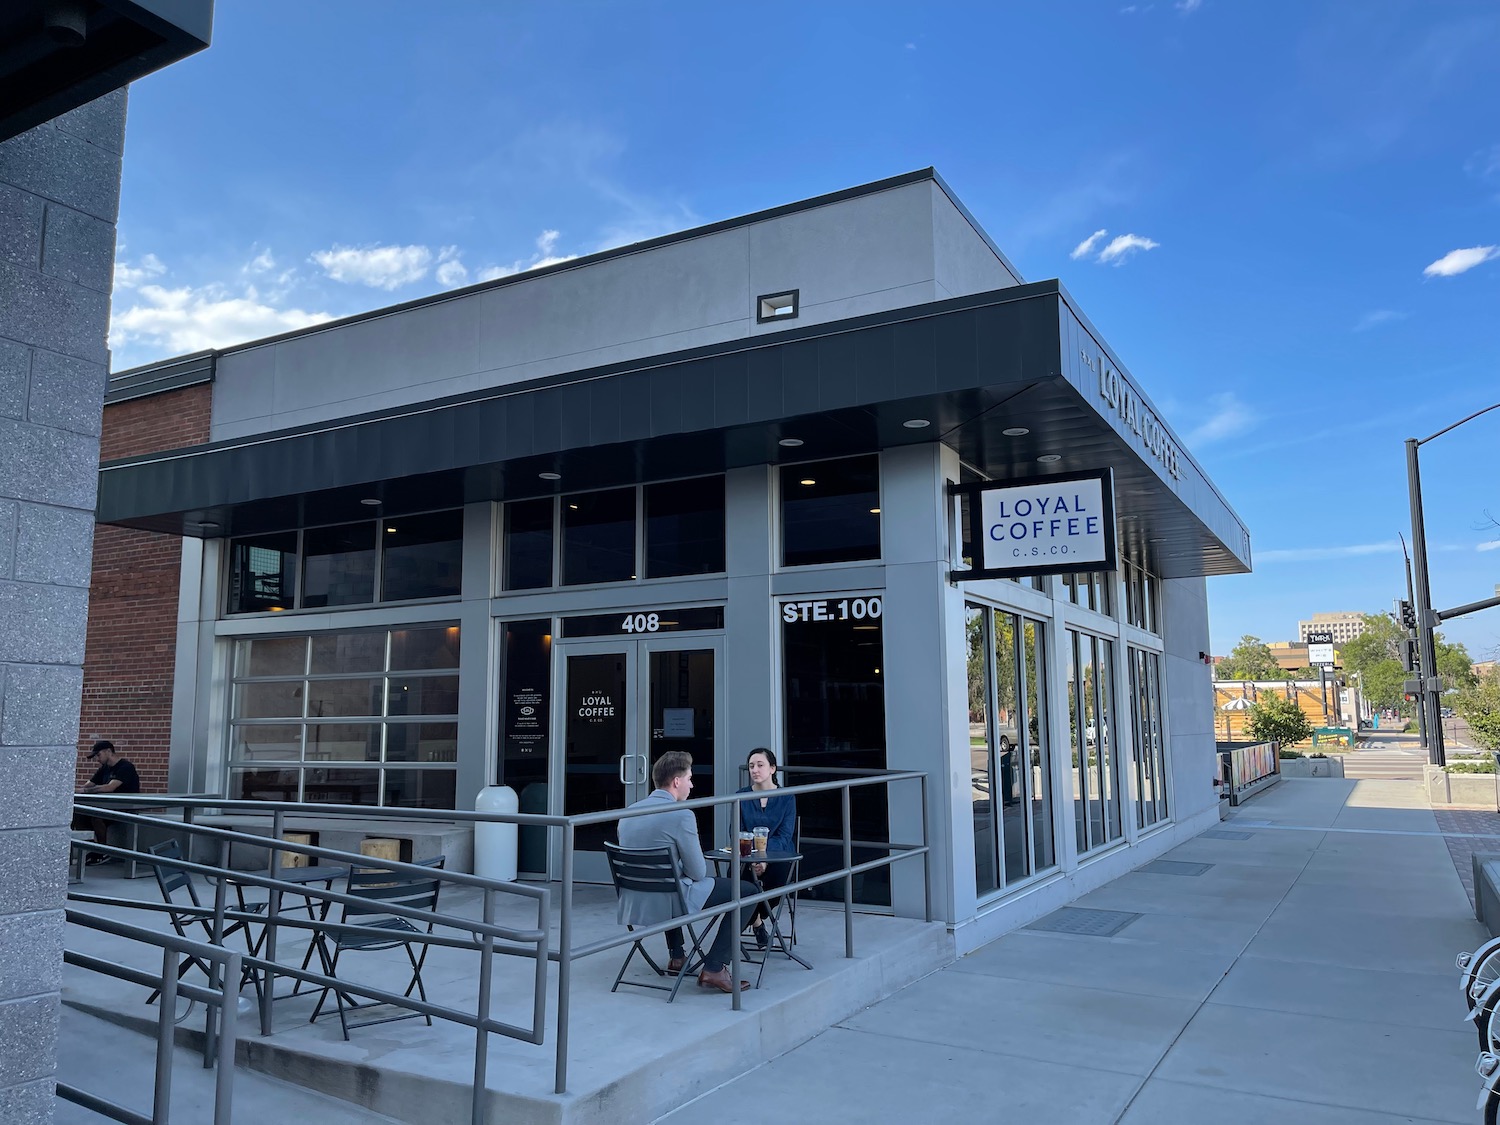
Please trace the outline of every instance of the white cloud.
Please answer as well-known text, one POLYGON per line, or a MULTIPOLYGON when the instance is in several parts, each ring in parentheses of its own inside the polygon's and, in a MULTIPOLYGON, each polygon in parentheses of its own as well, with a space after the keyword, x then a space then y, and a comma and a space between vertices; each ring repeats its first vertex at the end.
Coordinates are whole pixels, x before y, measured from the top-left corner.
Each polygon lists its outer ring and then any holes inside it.
POLYGON ((152 277, 161 276, 167 268, 155 254, 148 253, 141 258, 138 265, 132 266, 121 257, 116 260, 114 270, 114 286, 118 289, 133 288, 152 277))
POLYGON ((1494 550, 1500 550, 1500 539, 1496 539, 1478 544, 1475 549, 1482 552, 1494 550))
POLYGON ((1202 0, 1177 0, 1174 6, 1177 10, 1185 14, 1190 14, 1198 10, 1202 4, 1202 0))
POLYGON ((1384 554, 1399 554, 1402 548, 1399 540, 1388 540, 1378 542, 1337 546, 1276 549, 1257 552, 1255 556, 1256 562, 1299 561, 1314 561, 1384 554))
POLYGON ((1097 261, 1101 263, 1111 263, 1118 265, 1137 250, 1148 251, 1159 247, 1159 243, 1146 237, 1129 233, 1113 239, 1098 256, 1097 261))
POLYGON ((1186 437, 1186 445, 1195 448, 1243 433, 1254 426, 1259 419, 1259 415, 1230 391, 1211 396, 1210 403, 1213 414, 1194 428, 1186 437))
POLYGON ((421 245, 348 247, 336 244, 332 248, 312 253, 311 260, 322 268, 328 277, 341 282, 364 285, 389 291, 422 279, 427 274, 434 255, 429 248, 421 245))
POLYGON ((519 259, 509 265, 501 264, 488 266, 478 271, 476 278, 480 281, 493 280, 522 272, 556 264, 574 259, 578 256, 573 254, 559 255, 554 253, 560 234, 558 230, 547 229, 542 232, 535 241, 538 252, 528 259, 519 259))
POLYGON ((1382 324, 1406 319, 1406 313, 1393 310, 1379 309, 1364 314, 1353 328, 1353 332, 1363 332, 1382 324))
POLYGON ((275 260, 270 250, 267 248, 262 250, 242 268, 242 273, 249 274, 259 274, 267 272, 275 268, 275 260))
POLYGON ((1092 253, 1096 245, 1107 233, 1106 229, 1101 228, 1079 243, 1070 254, 1070 258, 1075 260, 1080 259, 1092 253))
POLYGON ((1482 180, 1491 181, 1500 179, 1500 143, 1471 155, 1465 163, 1465 172, 1482 180))
POLYGON ((1500 256, 1500 246, 1488 245, 1454 250, 1424 268, 1423 273, 1426 277, 1442 276, 1447 277, 1459 275, 1484 263, 1500 256))
POLYGON ((459 247, 450 245, 440 248, 435 275, 437 281, 446 288, 453 288, 465 284, 468 279, 468 270, 461 261, 459 247))
POLYGON ((236 295, 219 286, 169 288, 158 285, 142 285, 129 307, 116 307, 111 319, 110 344, 117 352, 133 353, 121 357, 129 366, 152 357, 144 354, 137 358, 133 352, 173 355, 227 346, 332 320, 330 313, 292 308, 277 308, 264 302, 253 286, 236 295))

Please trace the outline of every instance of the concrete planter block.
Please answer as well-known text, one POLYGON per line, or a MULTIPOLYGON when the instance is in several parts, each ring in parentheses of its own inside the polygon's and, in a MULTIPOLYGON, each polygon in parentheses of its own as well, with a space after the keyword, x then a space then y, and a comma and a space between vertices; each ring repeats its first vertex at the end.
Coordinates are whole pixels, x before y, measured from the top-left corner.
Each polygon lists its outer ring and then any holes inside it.
POLYGON ((1342 778, 1344 774, 1343 759, 1338 757, 1320 758, 1305 758, 1282 759, 1280 763, 1280 771, 1284 777, 1314 778, 1342 778))
POLYGON ((1497 800, 1496 777, 1492 774, 1459 774, 1449 773, 1440 766, 1425 765, 1424 770, 1424 779, 1430 803, 1480 808, 1498 808, 1500 804, 1497 800))

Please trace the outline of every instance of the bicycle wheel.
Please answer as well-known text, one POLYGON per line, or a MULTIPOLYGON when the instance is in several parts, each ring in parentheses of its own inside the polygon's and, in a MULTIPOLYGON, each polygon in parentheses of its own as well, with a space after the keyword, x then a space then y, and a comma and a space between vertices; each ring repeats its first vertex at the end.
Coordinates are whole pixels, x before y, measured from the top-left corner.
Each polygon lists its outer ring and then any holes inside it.
POLYGON ((1500 937, 1487 942, 1473 953, 1465 955, 1467 962, 1463 965, 1461 977, 1464 996, 1468 1008, 1472 1010, 1478 998, 1493 981, 1500 978, 1500 937))

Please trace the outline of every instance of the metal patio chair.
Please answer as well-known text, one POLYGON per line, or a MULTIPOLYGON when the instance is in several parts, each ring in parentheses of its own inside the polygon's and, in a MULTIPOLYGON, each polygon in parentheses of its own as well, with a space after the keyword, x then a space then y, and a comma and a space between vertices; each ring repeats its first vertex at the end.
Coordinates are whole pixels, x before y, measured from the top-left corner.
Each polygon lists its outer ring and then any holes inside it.
MULTIPOLYGON (((683 896, 681 866, 673 848, 628 849, 606 841, 604 847, 617 895, 627 892, 661 896, 673 918, 690 914, 683 896)), ((638 953, 658 977, 668 976, 666 969, 658 965, 639 938, 633 942, 610 991, 615 992, 623 984, 669 992, 668 1002, 673 1002, 682 983, 701 963, 704 934, 692 925, 685 925, 689 944, 685 949, 683 968, 670 986, 647 981, 624 980, 628 966, 638 953)))
MULTIPOLYGON (((391 905, 435 913, 442 880, 436 876, 426 876, 375 868, 351 868, 347 878, 346 893, 366 901, 343 904, 342 924, 383 931, 377 934, 351 933, 337 927, 315 931, 314 941, 326 976, 338 978, 338 966, 343 954, 404 948, 412 973, 403 995, 410 998, 414 989, 423 1003, 427 1000, 422 974, 429 945, 418 937, 433 932, 434 920, 429 917, 424 930, 408 918, 386 912, 391 905)), ((333 986, 324 986, 309 1021, 314 1022, 322 1012, 329 992, 333 991, 344 1039, 348 1041, 350 1029, 421 1016, 432 1027, 432 1016, 413 1010, 351 1024, 346 1013, 383 1005, 381 1000, 357 1000, 333 986)), ((416 866, 441 869, 446 857, 440 856, 419 862, 416 866)))
MULTIPOLYGON (((188 872, 171 863, 151 863, 152 870, 164 900, 168 906, 167 916, 178 936, 185 938, 194 937, 188 931, 191 926, 201 927, 206 941, 214 943, 213 918, 201 912, 206 909, 188 872), (177 897, 180 892, 186 892, 186 903, 177 897)), ((248 953, 257 955, 263 935, 253 935, 247 920, 232 920, 225 928, 222 935, 225 940, 235 933, 242 933, 248 953)), ((178 843, 174 838, 152 846, 148 849, 154 857, 169 861, 180 861, 183 857, 178 843)), ((190 953, 184 957, 179 966, 179 975, 190 967, 196 967, 211 980, 211 965, 190 953)), ((252 966, 246 966, 242 973, 240 986, 251 980, 260 994, 260 974, 252 966)), ((267 909, 267 901, 237 902, 236 907, 242 911, 262 913, 267 909)), ((159 995, 159 989, 151 993, 146 1002, 153 1003, 159 995)))

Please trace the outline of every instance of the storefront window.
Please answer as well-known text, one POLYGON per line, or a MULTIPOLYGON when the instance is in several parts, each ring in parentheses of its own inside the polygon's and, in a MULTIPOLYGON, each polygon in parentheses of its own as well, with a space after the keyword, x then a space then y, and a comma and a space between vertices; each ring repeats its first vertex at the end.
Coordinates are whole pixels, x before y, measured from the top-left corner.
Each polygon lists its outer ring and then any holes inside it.
POLYGON ((1071 603, 1107 615, 1111 612, 1110 591, 1112 574, 1101 572, 1085 572, 1081 573, 1062 575, 1062 581, 1071 603))
MULTIPOLYGON (((881 598, 877 592, 784 603, 779 609, 782 622, 785 767, 791 784, 837 779, 842 769, 886 769, 886 757, 881 598), (833 773, 804 773, 805 767, 821 767, 833 773)), ((842 867, 843 815, 840 795, 837 791, 806 796, 797 803, 802 822, 803 877, 842 867)), ((889 854, 888 804, 883 787, 870 786, 852 792, 852 833, 855 863, 889 854)), ((889 875, 884 867, 855 878, 855 898, 867 904, 890 905, 889 875)), ((842 888, 829 884, 810 892, 812 897, 842 898, 842 888)))
POLYGON ((1117 769, 1113 747, 1112 642, 1084 633, 1068 630, 1068 694, 1074 792, 1075 827, 1078 853, 1082 854, 1121 838, 1120 804, 1117 769))
POLYGON ((457 596, 461 593, 463 512, 458 509, 337 525, 231 540, 229 550, 229 573, 225 609, 230 614, 372 604, 377 601, 376 576, 380 575, 379 600, 387 602, 457 596))
MULTIPOLYGON (((501 728, 499 753, 500 773, 496 783, 509 786, 519 795, 521 811, 548 812, 548 753, 551 707, 551 661, 553 634, 550 618, 506 622, 502 626, 500 669, 501 728)), ((519 870, 542 873, 547 867, 546 845, 547 829, 538 827, 522 827, 519 831, 519 870)))
POLYGON ((880 558, 880 481, 878 456, 866 456, 785 466, 780 471, 782 563, 786 566, 802 566, 880 558))
POLYGON ((550 498, 514 502, 505 505, 504 528, 504 565, 503 588, 508 591, 551 587, 553 580, 554 519, 555 501, 550 498))
POLYGON ((457 596, 461 593, 463 517, 462 509, 443 512, 396 517, 382 521, 381 576, 381 600, 394 601, 457 596))
POLYGON ((1044 661, 1041 649, 1042 623, 1000 609, 992 610, 966 605, 971 783, 975 841, 976 889, 981 896, 1017 883, 1056 864, 1050 798, 1050 757, 1046 747, 1044 661))
POLYGON ((1130 648, 1131 703, 1136 735, 1137 827, 1145 828, 1168 818, 1165 754, 1160 697, 1160 654, 1141 649, 1130 648))
POLYGON ((1155 633, 1159 633, 1156 602, 1157 586, 1156 579, 1145 568, 1127 560, 1122 565, 1122 576, 1124 581, 1126 597, 1126 620, 1128 624, 1155 633))
POLYGON ((230 728, 230 796, 244 799, 453 808, 456 781, 458 686, 458 626, 421 626, 399 629, 242 639, 235 642, 230 728), (385 768, 388 763, 401 763, 401 769, 385 768))
POLYGON ((633 487, 565 496, 562 505, 562 561, 563 585, 618 582, 636 578, 636 491, 633 487))
POLYGON ((651 484, 644 488, 646 577, 650 578, 723 572, 725 568, 725 493, 723 476, 651 484))

